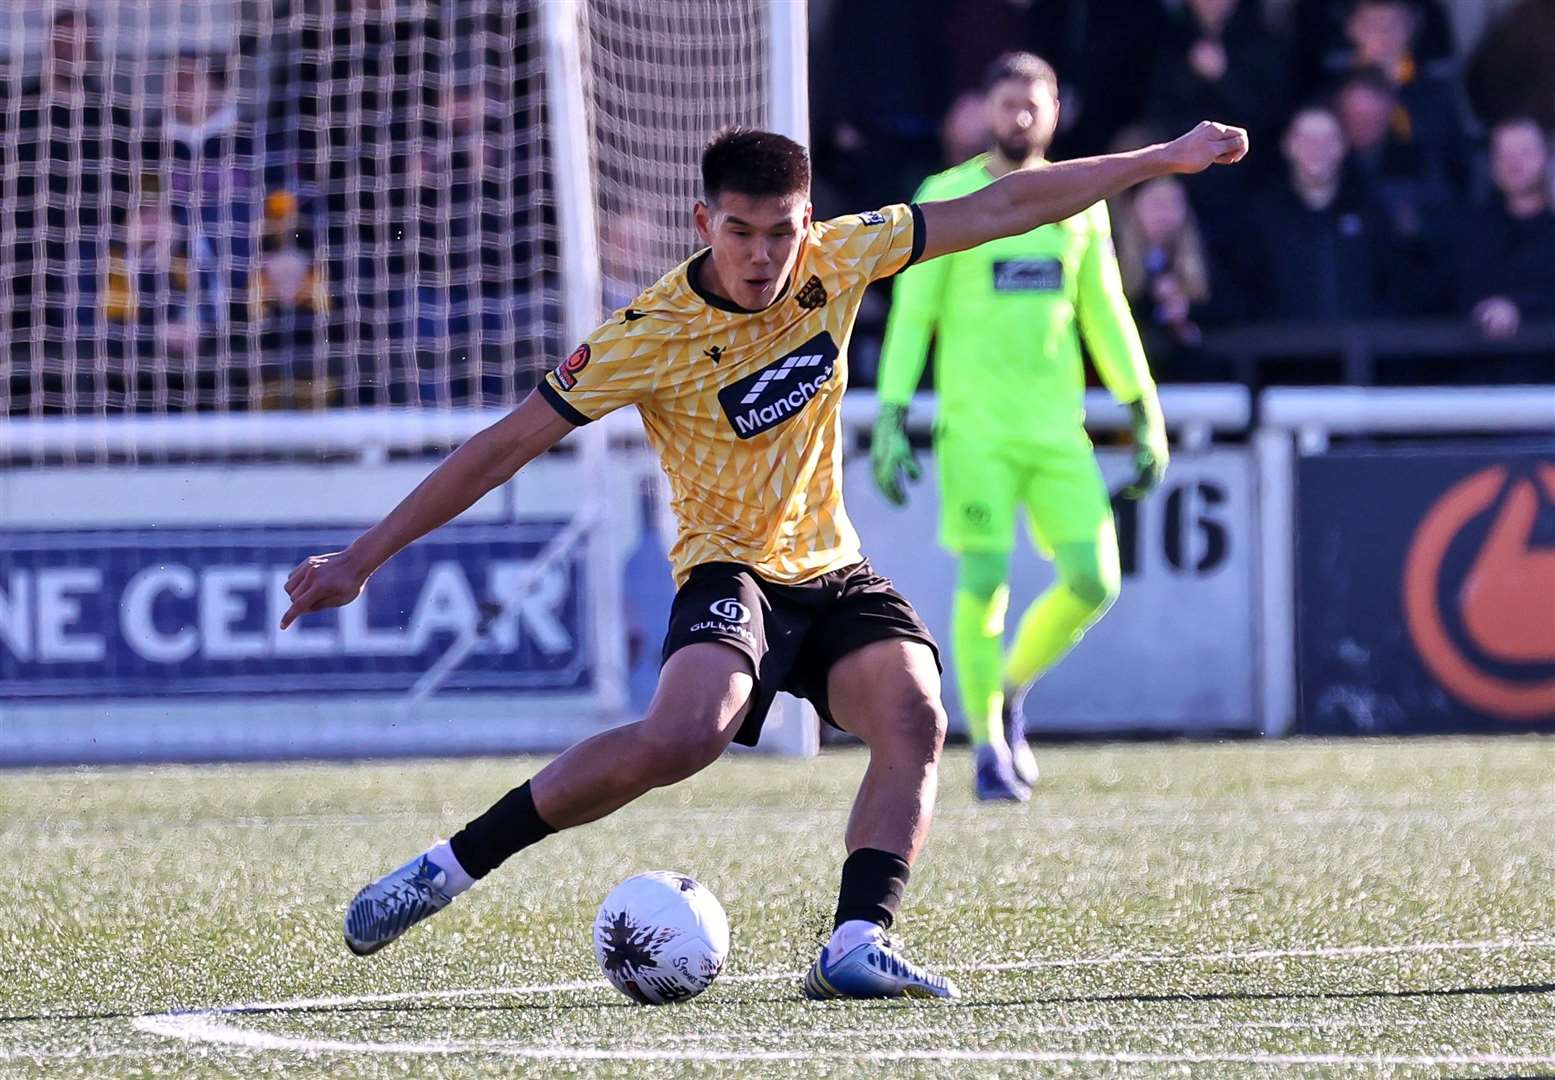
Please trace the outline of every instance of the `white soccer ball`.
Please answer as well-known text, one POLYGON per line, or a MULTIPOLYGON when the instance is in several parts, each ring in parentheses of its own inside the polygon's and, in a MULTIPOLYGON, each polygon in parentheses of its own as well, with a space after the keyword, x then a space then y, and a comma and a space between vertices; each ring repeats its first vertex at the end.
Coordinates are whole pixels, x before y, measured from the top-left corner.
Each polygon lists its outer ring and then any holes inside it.
POLYGON ((708 988, 721 970, 729 948, 730 934, 726 915, 716 896, 688 875, 655 870, 624 880, 607 895, 600 907, 593 927, 594 953, 603 973, 615 987, 638 1003, 655 1005, 687 1000, 708 988))

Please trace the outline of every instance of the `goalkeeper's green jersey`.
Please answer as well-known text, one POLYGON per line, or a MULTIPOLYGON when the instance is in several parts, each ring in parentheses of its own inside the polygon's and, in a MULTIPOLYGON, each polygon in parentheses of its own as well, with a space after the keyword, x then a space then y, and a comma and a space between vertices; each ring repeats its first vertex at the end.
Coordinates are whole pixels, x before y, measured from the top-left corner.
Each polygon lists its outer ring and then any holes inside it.
MULTIPOLYGON (((1038 446, 1083 439, 1084 373, 1077 324, 1100 376, 1116 399, 1128 403, 1155 389, 1122 287, 1105 204, 1099 203, 1068 219, 915 265, 897 276, 880 365, 877 390, 883 403, 907 404, 920 380, 931 336, 937 340, 935 433, 1038 446)), ((959 198, 993 182, 986 154, 925 180, 914 199, 919 202, 959 198)))

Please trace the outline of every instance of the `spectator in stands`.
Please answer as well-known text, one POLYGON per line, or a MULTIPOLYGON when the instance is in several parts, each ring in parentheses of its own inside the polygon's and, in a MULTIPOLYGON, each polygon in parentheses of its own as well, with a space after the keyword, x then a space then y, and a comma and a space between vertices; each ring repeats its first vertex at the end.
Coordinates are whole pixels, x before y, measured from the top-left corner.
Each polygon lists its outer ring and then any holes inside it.
POLYGON ((1352 163, 1365 178, 1389 212, 1395 229, 1403 237, 1415 238, 1421 235, 1423 223, 1444 209, 1453 198, 1442 160, 1428 156, 1418 143, 1402 135, 1394 121, 1398 114, 1399 100, 1396 86, 1378 68, 1358 68, 1345 77, 1334 95, 1334 108, 1350 150, 1352 163))
MULTIPOLYGON (((1347 23, 1354 7, 1354 0, 1293 0, 1284 20, 1293 43, 1293 84, 1302 87, 1319 87, 1352 65, 1352 46, 1347 37, 1347 23)), ((1454 55, 1452 29, 1442 0, 1411 0, 1417 26, 1413 51, 1418 62, 1434 70, 1451 67, 1454 55)))
MULTIPOLYGON (((1264 26, 1254 3, 1237 0, 1188 0, 1179 16, 1168 29, 1154 63, 1148 99, 1148 117, 1158 126, 1170 131, 1192 125, 1205 116, 1216 116, 1249 129, 1254 145, 1273 144, 1284 94, 1284 58, 1278 43, 1264 26)), ((1190 178, 1186 190, 1201 212, 1243 204, 1246 190, 1258 180, 1274 179, 1272 155, 1253 156, 1247 169, 1221 170, 1221 175, 1204 174, 1190 178)))
POLYGON ((837 3, 817 37, 816 53, 810 61, 814 168, 828 178, 827 188, 817 192, 817 218, 882 205, 909 197, 922 177, 941 168, 937 126, 950 105, 949 74, 940 37, 945 8, 942 0, 897 0, 889 5, 837 3), (820 200, 828 197, 837 200, 833 206, 820 200))
POLYGON ((1510 118, 1495 126, 1490 136, 1490 167, 1497 198, 1466 221, 1460 237, 1455 262, 1459 304, 1488 337, 1511 337, 1526 320, 1555 318, 1555 217, 1550 194, 1550 145, 1544 130, 1531 118, 1510 118))
POLYGON ((1284 320, 1339 320, 1372 317, 1388 313, 1395 250, 1387 213, 1358 176, 1344 167, 1347 148, 1339 121, 1329 108, 1317 105, 1300 108, 1288 125, 1280 146, 1287 165, 1287 182, 1255 202, 1251 219, 1242 230, 1243 242, 1232 252, 1249 261, 1238 276, 1246 291, 1238 307, 1244 317, 1284 320))
POLYGON ((1346 35, 1351 47, 1343 71, 1375 67, 1396 86, 1399 103, 1391 122, 1397 139, 1416 145, 1427 166, 1453 181, 1460 190, 1466 188, 1469 159, 1462 92, 1454 78, 1439 66, 1424 65, 1416 55, 1415 42, 1420 26, 1419 8, 1410 0, 1356 0, 1346 22, 1346 35))
POLYGON ((110 322, 123 328, 121 342, 136 354, 156 359, 165 355, 180 359, 191 347, 196 333, 191 305, 189 253, 174 224, 171 204, 155 179, 146 182, 128 212, 121 236, 110 244, 103 298, 103 313, 110 322))
POLYGON ((128 170, 105 167, 116 122, 127 128, 129 120, 110 111, 100 72, 96 27, 87 11, 64 7, 53 15, 43 48, 40 75, 23 83, 15 100, 0 100, 0 174, 9 186, 0 211, 0 245, 13 299, 11 311, 0 315, 0 339, 8 339, 13 347, 27 347, 44 328, 37 326, 36 298, 43 295, 47 335, 62 343, 69 321, 63 305, 72 285, 91 298, 100 272, 95 239, 109 205, 109 181, 128 170))
POLYGON ((988 123, 985 95, 981 90, 962 93, 952 105, 941 124, 940 131, 943 150, 942 162, 945 168, 957 165, 985 151, 990 144, 991 134, 988 123))
POLYGON ((1546 131, 1555 129, 1555 3, 1550 0, 1522 0, 1504 13, 1485 33, 1475 51, 1467 72, 1468 91, 1481 122, 1490 126, 1510 117, 1533 116, 1546 131))
POLYGON ((1211 275, 1198 224, 1180 178, 1166 177, 1144 184, 1118 201, 1114 228, 1119 267, 1128 301, 1140 328, 1153 369, 1162 378, 1192 378, 1198 374, 1198 352, 1202 337, 1200 326, 1211 296, 1211 275))
POLYGON ((1181 18, 1173 25, 1156 60, 1149 98, 1149 114, 1160 126, 1173 131, 1190 127, 1206 116, 1224 117, 1226 121, 1248 128, 1255 138, 1277 126, 1284 90, 1284 58, 1278 42, 1261 23, 1255 6, 1238 0, 1188 0, 1181 18))
POLYGON ((247 318, 253 253, 251 230, 257 211, 259 168, 252 122, 240 114, 231 86, 230 58, 222 53, 183 52, 177 57, 171 74, 169 100, 158 127, 159 152, 171 191, 174 220, 189 251, 195 317, 203 333, 222 333, 247 318))

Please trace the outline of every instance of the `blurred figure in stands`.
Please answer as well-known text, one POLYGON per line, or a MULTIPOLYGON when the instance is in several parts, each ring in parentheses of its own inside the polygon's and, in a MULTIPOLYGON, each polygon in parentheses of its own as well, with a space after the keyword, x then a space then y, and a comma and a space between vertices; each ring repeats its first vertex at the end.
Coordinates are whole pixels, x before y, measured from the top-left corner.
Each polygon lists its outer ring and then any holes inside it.
POLYGON ((1340 320, 1373 317, 1387 313, 1395 250, 1388 214, 1361 179, 1344 169, 1347 148, 1339 121, 1330 109, 1317 105, 1299 109, 1287 127, 1280 146, 1287 165, 1287 182, 1257 200, 1243 233, 1245 242, 1234 250, 1249 261, 1240 277, 1247 290, 1240 306, 1242 317, 1283 320, 1340 320))
POLYGON ((174 223, 172 210, 165 193, 154 180, 145 183, 126 218, 122 236, 110 244, 103 298, 103 312, 109 322, 123 328, 110 339, 111 354, 124 365, 132 382, 138 370, 149 380, 166 371, 165 359, 180 360, 190 351, 195 335, 190 299, 189 259, 187 246, 174 223))
POLYGON ((220 335, 246 321, 254 247, 252 235, 257 208, 259 165, 252 122, 241 115, 231 85, 230 56, 188 50, 177 57, 171 74, 168 104, 160 119, 159 146, 170 189, 174 219, 189 253, 194 312, 201 334, 220 335))
POLYGON ((1254 139, 1277 126, 1285 89, 1283 52, 1277 40, 1263 25, 1255 5, 1236 0, 1188 0, 1181 18, 1174 24, 1156 60, 1148 106, 1151 118, 1170 131, 1201 115, 1226 115, 1230 122, 1248 128, 1254 139))
POLYGON ((1497 198, 1466 221, 1459 239, 1455 261, 1458 300, 1484 334, 1495 339, 1513 336, 1525 320, 1555 318, 1555 218, 1550 191, 1550 149, 1547 135, 1532 118, 1511 118, 1496 125, 1490 136, 1490 167, 1497 198))
POLYGON ((1125 292, 1156 374, 1164 380, 1197 380, 1200 376, 1198 352, 1202 337, 1200 323, 1211 295, 1211 275, 1198 224, 1181 179, 1167 176, 1147 183, 1117 201, 1115 232, 1118 261, 1125 292))
POLYGON ((1429 168, 1452 180, 1459 189, 1466 189, 1469 152, 1466 139, 1464 98, 1455 79, 1439 66, 1423 65, 1416 55, 1415 43, 1420 27, 1420 11, 1412 0, 1355 0, 1344 29, 1351 48, 1343 71, 1374 67, 1393 83, 1399 99, 1391 123, 1397 140, 1415 145, 1429 168))
POLYGON ((1359 68, 1349 74, 1334 94, 1334 108, 1350 150, 1352 162, 1389 211, 1395 229, 1402 237, 1419 237, 1423 224, 1453 201, 1451 187, 1441 161, 1427 156, 1418 143, 1400 136, 1395 120, 1399 109, 1398 89, 1378 68, 1359 68))

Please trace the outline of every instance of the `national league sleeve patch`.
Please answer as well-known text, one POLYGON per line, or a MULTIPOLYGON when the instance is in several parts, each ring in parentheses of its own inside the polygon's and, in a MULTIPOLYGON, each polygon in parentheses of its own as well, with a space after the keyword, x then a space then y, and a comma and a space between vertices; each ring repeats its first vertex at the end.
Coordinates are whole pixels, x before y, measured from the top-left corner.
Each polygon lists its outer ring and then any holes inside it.
POLYGON ((555 377, 564 390, 573 390, 576 386, 579 373, 587 366, 591 356, 591 350, 589 344, 583 343, 555 369, 555 377))

